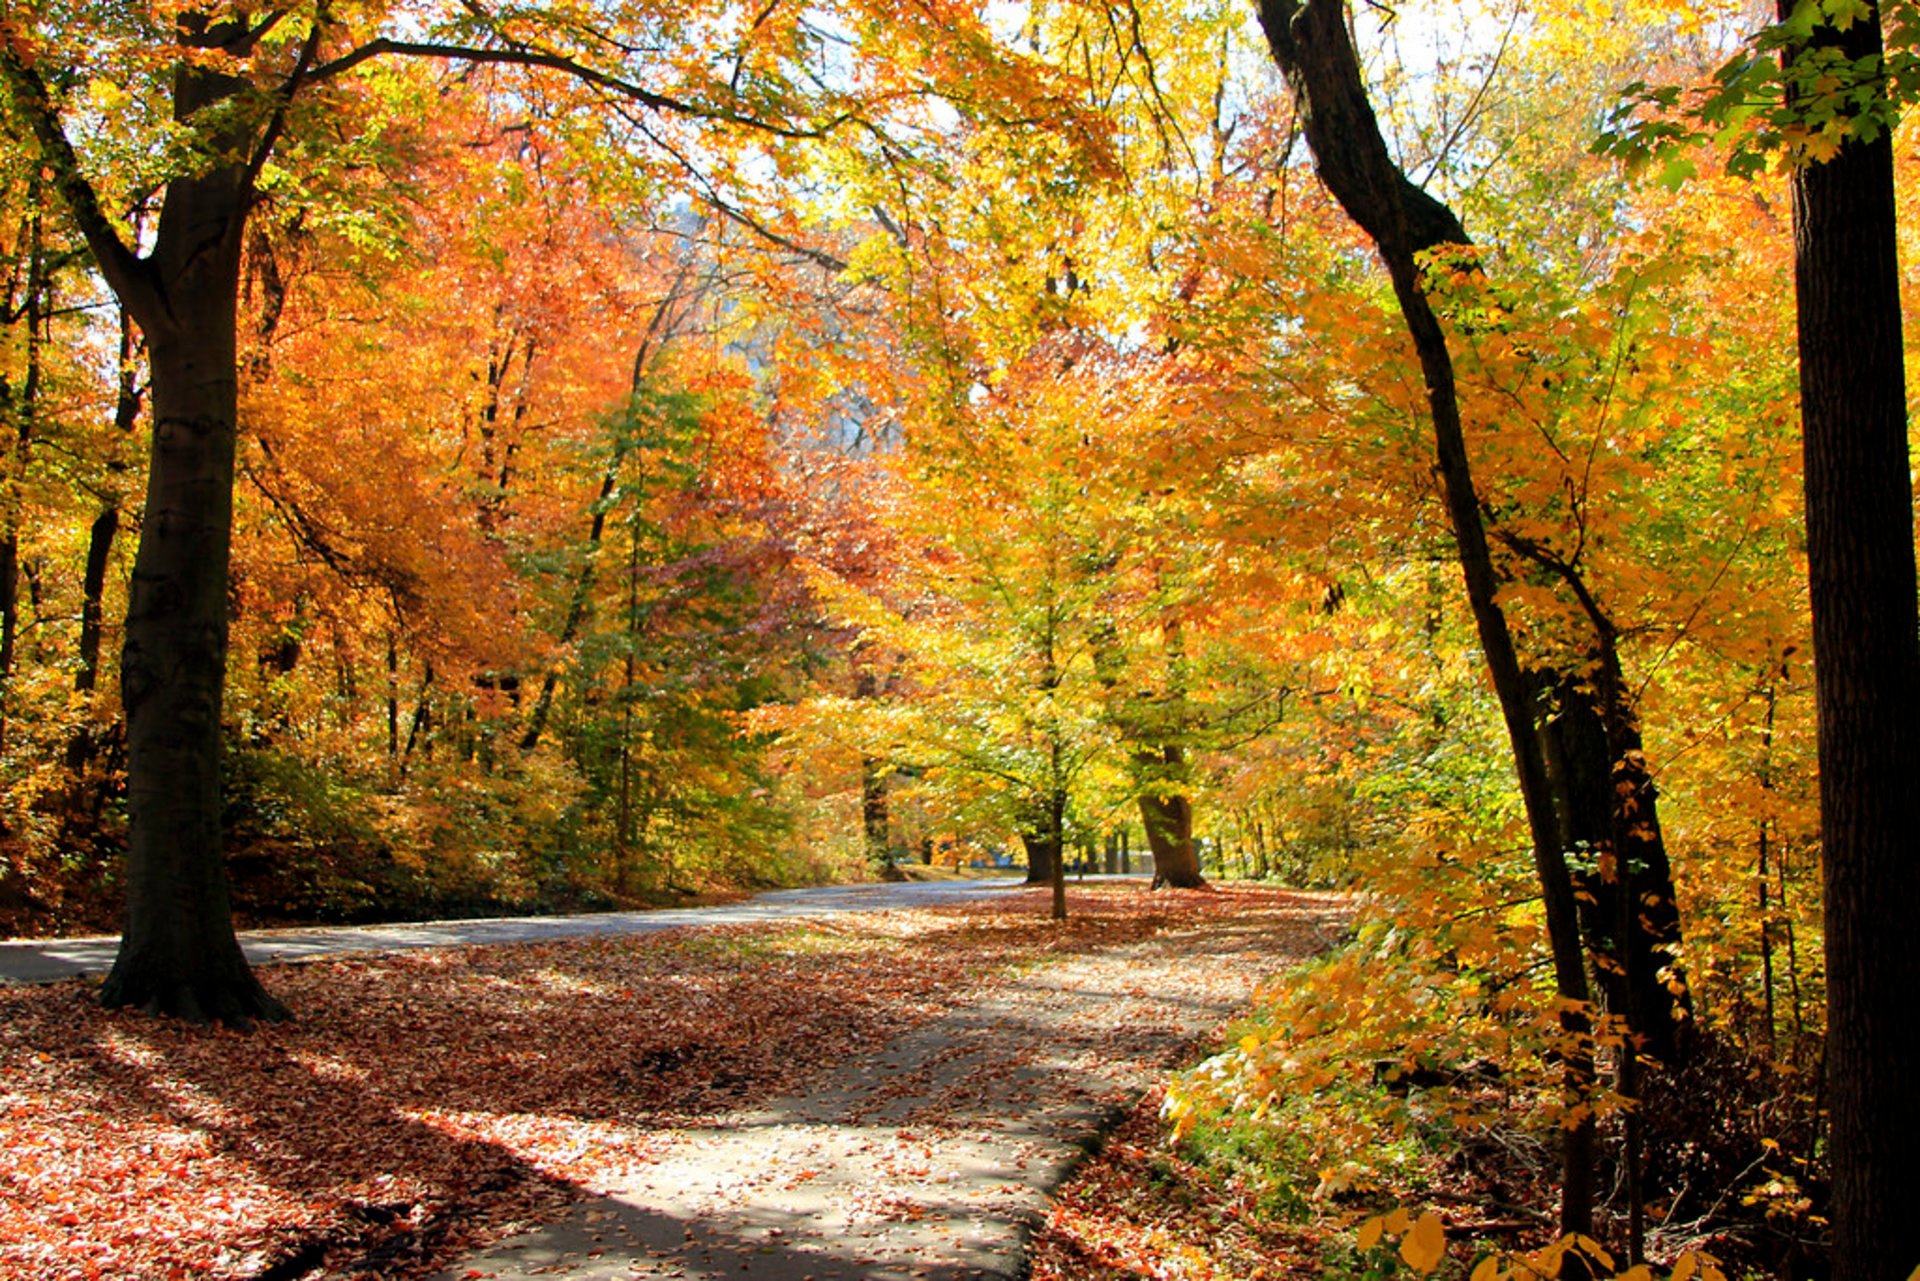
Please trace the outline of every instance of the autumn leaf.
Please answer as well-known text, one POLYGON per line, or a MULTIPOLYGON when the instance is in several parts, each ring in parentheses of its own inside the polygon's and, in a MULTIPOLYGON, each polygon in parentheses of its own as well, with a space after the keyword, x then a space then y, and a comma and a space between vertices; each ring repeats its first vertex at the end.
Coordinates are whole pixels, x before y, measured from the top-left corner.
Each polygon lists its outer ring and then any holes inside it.
POLYGON ((1407 1233, 1400 1244, 1400 1255, 1407 1264, 1421 1274, 1426 1275, 1436 1268, 1446 1252, 1444 1225, 1438 1215, 1430 1211, 1422 1214, 1407 1233))

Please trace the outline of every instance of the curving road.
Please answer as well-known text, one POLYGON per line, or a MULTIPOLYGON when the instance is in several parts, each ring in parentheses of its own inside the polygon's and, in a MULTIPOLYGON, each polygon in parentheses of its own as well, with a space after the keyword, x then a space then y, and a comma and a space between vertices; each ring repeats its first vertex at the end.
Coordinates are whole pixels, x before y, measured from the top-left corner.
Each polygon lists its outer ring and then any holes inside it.
MULTIPOLYGON (((1022 884, 1018 877, 979 880, 887 883, 799 888, 763 893, 738 903, 704 907, 543 917, 491 918, 366 926, 298 928, 246 931, 239 935, 245 953, 254 964, 292 962, 351 952, 380 952, 453 945, 513 943, 596 936, 640 934, 681 927, 808 919, 856 912, 938 906, 987 899, 1022 884)), ((118 946, 117 936, 0 941, 0 984, 42 983, 108 972, 118 946)))

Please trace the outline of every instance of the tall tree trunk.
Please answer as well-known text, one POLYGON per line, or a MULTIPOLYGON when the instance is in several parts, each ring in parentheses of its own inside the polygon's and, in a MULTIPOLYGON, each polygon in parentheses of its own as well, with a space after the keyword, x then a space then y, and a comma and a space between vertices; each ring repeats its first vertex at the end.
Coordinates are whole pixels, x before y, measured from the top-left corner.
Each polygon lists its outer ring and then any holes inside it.
MULTIPOLYGON (((1920 982, 1920 876, 1920 658, 1892 146, 1885 126, 1873 141, 1846 140, 1833 160, 1797 169, 1792 183, 1808 549, 1814 648, 1829 1007, 1826 1058, 1833 1180, 1831 1275, 1851 1281, 1902 1281, 1920 1258, 1911 1226, 1912 1162, 1920 1146, 1920 1096, 1911 1077, 1920 1057, 1920 1025, 1913 1013, 1920 982)), ((1871 3, 1844 33, 1822 25, 1811 40, 1857 65, 1882 53, 1878 11, 1871 3)))
MULTIPOLYGON (((148 329, 153 372, 154 436, 142 531, 132 579, 122 664, 122 697, 127 719, 129 839, 127 923, 115 964, 102 991, 103 1002, 201 1021, 216 1019, 237 1025, 286 1014, 254 979, 233 932, 220 826, 221 712, 228 637, 227 597, 236 417, 234 293, 221 285, 220 273, 237 271, 237 252, 222 253, 218 242, 181 276, 201 287, 172 290, 171 325, 148 329)), ((193 213, 208 205, 215 221, 240 217, 233 189, 221 191, 217 176, 203 199, 181 201, 193 213)))
MULTIPOLYGON (((114 544, 120 529, 122 498, 117 486, 126 465, 117 458, 108 464, 110 481, 101 498, 101 507, 90 526, 82 580, 82 604, 74 688, 77 693, 90 696, 97 690, 105 622, 106 585, 114 544)), ((137 376, 137 360, 141 344, 125 306, 118 307, 118 368, 114 426, 117 434, 130 437, 138 421, 144 399, 137 376)), ((84 721, 67 748, 68 767, 77 772, 85 768, 94 755, 93 726, 84 721)), ((135 218, 135 228, 142 226, 142 219, 135 218)))
POLYGON ((1389 156, 1360 74, 1343 0, 1258 0, 1258 14, 1276 61, 1292 88, 1297 110, 1322 180, 1372 239, 1386 264, 1421 366, 1434 434, 1437 466, 1477 635, 1501 709, 1526 811, 1548 930, 1549 948, 1566 1040, 1567 1102, 1584 1119, 1566 1130, 1563 1142, 1561 1230, 1592 1234, 1594 1126, 1585 1099, 1593 1080, 1589 994, 1573 886, 1560 841, 1544 748, 1526 678, 1497 597, 1497 580, 1465 443, 1452 363, 1444 333, 1421 288, 1415 255, 1424 247, 1467 240, 1453 212, 1407 180, 1389 156))
POLYGON ((0 493, 0 615, 0 746, 5 742, 19 630, 20 535, 37 413, 42 369, 42 345, 52 302, 43 233, 41 178, 36 174, 29 180, 25 234, 26 259, 22 295, 17 308, 9 297, 8 322, 20 325, 25 332, 25 367, 19 388, 0 375, 0 422, 9 422, 13 429, 7 442, 8 457, 4 467, 5 488, 0 493))
MULTIPOLYGON (((107 281, 150 343, 154 422, 145 510, 130 592, 121 678, 128 737, 127 922, 117 958, 101 992, 104 1003, 238 1025, 287 1012, 257 984, 234 935, 220 829, 221 716, 228 634, 227 598, 237 411, 237 322, 241 241, 252 196, 252 169, 246 158, 269 147, 277 120, 263 133, 240 104, 251 85, 192 60, 200 49, 246 49, 253 38, 244 23, 214 22, 188 12, 176 21, 183 55, 172 82, 176 121, 210 125, 207 154, 223 158, 209 169, 169 181, 152 250, 144 259, 121 239, 81 170, 43 81, 11 39, 0 48, 0 70, 107 281)), ((317 34, 301 57, 311 59, 317 34)))

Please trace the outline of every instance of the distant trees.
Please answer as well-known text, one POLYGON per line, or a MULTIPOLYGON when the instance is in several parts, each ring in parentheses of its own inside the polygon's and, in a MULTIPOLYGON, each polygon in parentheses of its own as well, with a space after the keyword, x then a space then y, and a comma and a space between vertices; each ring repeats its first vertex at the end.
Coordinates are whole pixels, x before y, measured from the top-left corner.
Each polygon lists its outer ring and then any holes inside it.
MULTIPOLYGON (((654 42, 471 7, 426 14, 401 29, 327 9, 266 14, 211 5, 155 21, 76 8, 10 16, 0 57, 10 125, 50 176, 101 275, 142 332, 152 383, 153 447, 120 675, 128 732, 129 913, 120 960, 103 994, 110 1003, 238 1024, 285 1013, 253 980, 233 940, 220 837, 221 732, 229 637, 228 598, 240 377, 240 299, 250 216, 270 186, 298 184, 303 161, 325 166, 347 150, 341 92, 362 70, 399 57, 509 67, 533 77, 533 100, 593 107, 608 133, 670 171, 686 166, 686 154, 670 135, 682 126, 708 130, 709 166, 720 170, 761 141, 771 147, 818 137, 862 112, 860 99, 807 73, 816 35, 804 25, 747 23, 732 57, 653 58, 654 42), (150 238, 129 238, 119 193, 149 185, 163 193, 150 238), (72 120, 91 111, 114 128, 78 130, 72 120)), ((696 171, 691 187, 761 235, 780 238, 696 171)), ((914 89, 957 83, 978 68, 934 61, 914 89)), ((665 16, 647 8, 609 14, 608 22, 661 26, 665 16)), ((709 40, 708 27, 664 22, 670 39, 709 40)), ((848 19, 864 31, 896 24, 856 8, 848 19)), ((1004 89, 1017 94, 1034 88, 1010 59, 1004 89)), ((903 37, 927 36, 910 14, 898 23, 903 37)), ((883 56, 876 38, 861 56, 883 56)))

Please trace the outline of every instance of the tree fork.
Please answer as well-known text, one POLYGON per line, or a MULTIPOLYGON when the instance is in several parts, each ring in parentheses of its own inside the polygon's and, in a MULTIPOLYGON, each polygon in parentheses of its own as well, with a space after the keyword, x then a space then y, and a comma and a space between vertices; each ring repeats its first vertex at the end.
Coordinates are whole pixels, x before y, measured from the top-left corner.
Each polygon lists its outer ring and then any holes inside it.
MULTIPOLYGON (((0 41, 0 70, 49 171, 110 287, 147 338, 152 376, 153 430, 144 514, 130 589, 121 674, 128 743, 128 913, 116 961, 101 994, 104 1002, 197 1021, 220 1020, 239 1026, 286 1016, 286 1009, 260 989, 234 936, 220 827, 221 716, 228 638, 228 594, 238 400, 237 323, 242 238, 253 195, 253 169, 245 158, 265 152, 280 122, 226 118, 210 138, 211 152, 230 158, 206 171, 169 180, 150 254, 141 258, 106 217, 66 135, 45 84, 19 41, 0 41)), ((195 49, 243 50, 250 38, 245 26, 186 13, 176 29, 183 60, 173 78, 173 113, 183 123, 228 106, 251 87, 239 77, 199 68, 186 59, 195 49)))

